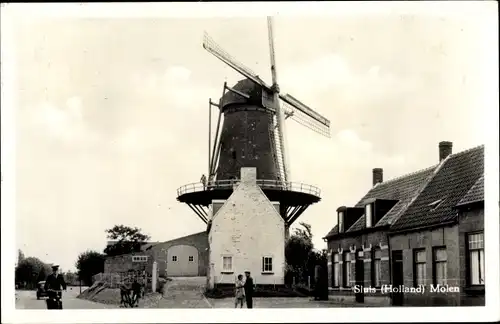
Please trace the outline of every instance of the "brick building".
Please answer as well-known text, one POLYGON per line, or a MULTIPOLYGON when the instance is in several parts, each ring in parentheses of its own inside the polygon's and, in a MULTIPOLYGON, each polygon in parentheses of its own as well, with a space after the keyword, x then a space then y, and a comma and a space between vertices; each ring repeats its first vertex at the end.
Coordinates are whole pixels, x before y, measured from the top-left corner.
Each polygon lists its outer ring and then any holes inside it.
POLYGON ((485 282, 484 251, 484 174, 469 191, 465 197, 457 204, 456 208, 459 214, 459 247, 460 285, 464 292, 461 296, 461 305, 475 305, 479 306, 484 305, 485 282))
POLYGON ((328 264, 330 295, 334 298, 351 299, 362 303, 367 299, 384 305, 484 305, 484 249, 482 243, 483 233, 483 204, 482 180, 484 169, 484 148, 482 146, 452 155, 452 142, 440 142, 439 147, 439 164, 423 170, 384 182, 382 169, 373 169, 373 188, 353 207, 341 207, 337 209, 337 224, 324 238, 327 242, 329 259, 328 264), (382 291, 390 285, 394 287, 406 286, 409 292, 382 291), (431 292, 438 284, 450 286, 453 291, 441 292, 431 292))
POLYGON ((208 260, 208 235, 206 231, 197 233, 154 245, 146 249, 146 252, 154 258, 157 262, 160 273, 166 272, 169 277, 205 276, 207 274, 208 260))
POLYGON ((204 231, 161 243, 146 244, 141 252, 139 252, 106 258, 104 273, 119 273, 126 272, 130 270, 142 270, 147 272, 151 271, 153 262, 156 261, 158 269, 160 275, 164 274, 170 277, 183 276, 205 276, 207 272, 208 260, 208 234, 204 231))

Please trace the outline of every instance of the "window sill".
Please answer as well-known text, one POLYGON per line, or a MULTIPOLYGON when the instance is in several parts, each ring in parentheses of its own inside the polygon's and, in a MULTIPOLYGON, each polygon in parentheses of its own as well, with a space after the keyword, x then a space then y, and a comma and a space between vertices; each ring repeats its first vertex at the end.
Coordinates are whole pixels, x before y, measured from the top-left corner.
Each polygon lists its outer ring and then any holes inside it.
POLYGON ((221 271, 221 274, 234 274, 234 272, 232 271, 221 271))
POLYGON ((263 275, 272 275, 275 273, 273 272, 265 271, 264 273, 264 271, 260 273, 263 275))

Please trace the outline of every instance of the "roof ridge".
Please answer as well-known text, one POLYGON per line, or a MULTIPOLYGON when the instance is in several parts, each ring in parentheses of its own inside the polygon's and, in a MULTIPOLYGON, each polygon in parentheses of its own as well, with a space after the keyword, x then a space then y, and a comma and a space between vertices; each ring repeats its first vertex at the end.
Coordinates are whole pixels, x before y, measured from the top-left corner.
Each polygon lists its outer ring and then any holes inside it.
MULTIPOLYGON (((437 167, 443 162, 439 162, 439 163, 433 165, 429 167, 425 168, 409 173, 390 179, 390 180, 384 181, 381 183, 377 183, 374 187, 373 185, 372 189, 378 186, 393 182, 409 176, 411 176, 425 171, 429 171, 429 170, 437 167)), ((484 144, 482 144, 459 152, 448 155, 448 157, 452 157, 467 153, 471 151, 476 150, 482 148, 484 148, 484 144)))
POLYGON ((466 150, 451 154, 448 156, 455 157, 453 156, 458 156, 463 154, 470 153, 472 151, 478 150, 479 149, 484 148, 484 146, 486 145, 483 144, 467 149, 466 150))
MULTIPOLYGON (((382 185, 389 184, 396 181, 400 180, 407 177, 411 176, 428 171, 432 169, 434 169, 439 166, 440 163, 432 165, 432 166, 422 169, 396 177, 389 180, 385 181, 381 183, 377 183, 377 185, 382 185)), ((378 186, 374 186, 374 187, 371 188, 373 189, 378 186)))

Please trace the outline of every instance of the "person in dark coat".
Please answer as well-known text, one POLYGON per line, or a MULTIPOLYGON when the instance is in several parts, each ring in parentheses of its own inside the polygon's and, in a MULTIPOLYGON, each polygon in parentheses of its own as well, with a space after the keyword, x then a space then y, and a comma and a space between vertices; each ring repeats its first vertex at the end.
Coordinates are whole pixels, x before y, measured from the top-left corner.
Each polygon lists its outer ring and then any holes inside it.
POLYGON ((51 290, 66 290, 67 288, 65 281, 63 277, 59 272, 59 266, 55 264, 52 268, 53 272, 46 279, 45 285, 44 288, 46 291, 51 290))
POLYGON ((322 285, 321 278, 322 280, 320 272, 321 271, 321 267, 320 265, 316 265, 315 267, 314 276, 314 300, 320 300, 321 298, 321 283, 322 285))
POLYGON ((244 286, 245 296, 247 307, 248 308, 253 308, 253 302, 254 286, 253 279, 250 275, 250 271, 245 271, 246 278, 244 286))
POLYGON ((142 290, 142 286, 137 280, 137 278, 134 278, 134 282, 132 284, 132 290, 133 294, 132 299, 133 303, 137 305, 138 307, 139 300, 141 296, 142 290))
MULTIPOLYGON (((52 266, 53 273, 47 276, 44 288, 47 293, 49 297, 47 304, 48 308, 54 307, 51 305, 49 305, 50 299, 55 297, 55 294, 59 294, 60 298, 62 295, 61 290, 66 290, 67 288, 65 281, 63 277, 59 272, 59 266, 57 265, 52 266)), ((58 307, 62 308, 62 304, 58 307)))

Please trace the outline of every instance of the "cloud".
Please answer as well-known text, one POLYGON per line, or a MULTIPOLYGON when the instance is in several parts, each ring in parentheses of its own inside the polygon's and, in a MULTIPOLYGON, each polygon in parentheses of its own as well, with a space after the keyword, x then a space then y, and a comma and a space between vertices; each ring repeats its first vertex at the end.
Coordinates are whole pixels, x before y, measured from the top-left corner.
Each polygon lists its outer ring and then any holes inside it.
POLYGON ((155 71, 138 71, 131 78, 132 82, 131 87, 137 91, 139 95, 143 96, 143 101, 160 100, 167 110, 176 113, 173 109, 179 110, 185 116, 186 110, 198 112, 206 107, 209 97, 215 97, 221 94, 220 88, 216 88, 212 86, 208 86, 192 76, 191 70, 183 66, 175 65, 168 67, 163 74, 155 71))
POLYGON ((339 162, 339 167, 360 168, 369 168, 375 165, 390 167, 390 168, 403 166, 406 161, 403 155, 395 154, 388 155, 376 150, 371 142, 361 139, 355 131, 350 129, 346 129, 341 131, 335 136, 334 141, 332 156, 335 156, 341 154, 343 158, 339 162))
POLYGON ((126 153, 137 153, 138 151, 157 150, 162 150, 175 144, 175 139, 170 135, 168 131, 156 128, 150 128, 134 127, 126 130, 119 135, 116 140, 112 141, 112 146, 126 153))
POLYGON ((356 71, 352 69, 347 60, 339 55, 331 53, 327 55, 311 60, 296 64, 283 70, 280 74, 280 82, 282 90, 301 97, 307 96, 309 100, 315 100, 315 96, 322 93, 334 93, 336 97, 351 101, 369 101, 397 93, 410 91, 416 87, 415 80, 399 77, 379 65, 373 65, 367 70, 356 71))
POLYGON ((67 143, 78 141, 83 142, 93 141, 97 139, 97 135, 88 129, 83 117, 82 109, 82 102, 81 98, 77 96, 69 97, 63 107, 59 107, 52 103, 48 102, 43 102, 37 105, 31 106, 26 109, 21 117, 29 120, 28 124, 35 128, 43 130, 53 139, 67 143))
POLYGON ((354 76, 347 63, 341 56, 334 54, 330 54, 314 60, 299 63, 291 67, 284 69, 280 76, 280 80, 283 90, 290 92, 303 92, 307 93, 312 92, 326 91, 335 86, 351 83, 354 76))
POLYGON ((190 80, 191 75, 191 71, 185 67, 181 66, 171 66, 169 67, 168 67, 165 73, 165 79, 171 82, 186 82, 190 80))
POLYGON ((356 150, 369 151, 372 149, 372 145, 370 142, 361 140, 356 132, 352 130, 347 129, 339 132, 336 136, 340 145, 345 147, 348 148, 355 148, 356 150))

